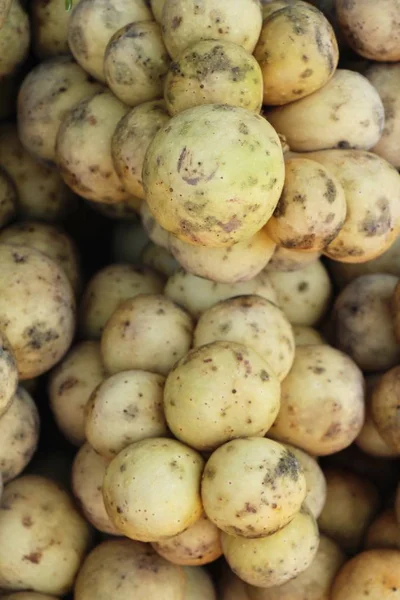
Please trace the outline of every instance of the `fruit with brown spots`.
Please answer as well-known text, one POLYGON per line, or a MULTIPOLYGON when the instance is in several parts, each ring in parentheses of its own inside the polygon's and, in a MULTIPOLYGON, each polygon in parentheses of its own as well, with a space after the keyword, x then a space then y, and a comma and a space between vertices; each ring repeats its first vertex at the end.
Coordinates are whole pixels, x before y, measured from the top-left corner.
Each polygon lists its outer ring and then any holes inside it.
POLYGON ((0 589, 16 591, 28 589, 45 594, 55 594, 63 596, 71 591, 77 572, 92 541, 92 532, 90 527, 78 512, 72 499, 62 487, 45 477, 30 475, 26 475, 16 479, 5 486, 0 508, 0 534, 2 539, 16 540, 16 535, 19 543, 0 545, 0 589))
POLYGON ((308 509, 303 507, 286 526, 266 537, 255 539, 250 539, 222 533, 222 544, 225 557, 229 565, 242 580, 251 585, 261 588, 267 588, 284 584, 310 567, 317 553, 319 542, 319 536, 317 524, 308 509))
POLYGON ((126 536, 135 540, 150 542, 155 542, 178 535, 198 521, 203 513, 200 495, 200 483, 204 462, 200 454, 178 441, 165 438, 151 438, 134 443, 123 450, 113 459, 107 468, 103 485, 103 492, 106 509, 114 525, 126 536))
POLYGON ((172 564, 156 554, 154 550, 147 544, 125 539, 105 541, 100 544, 88 555, 81 568, 75 584, 74 595, 75 600, 93 600, 128 599, 134 592, 136 600, 142 600, 159 598, 165 600, 186 600, 185 591, 185 576, 182 568, 172 564))
POLYGON ((228 299, 217 303, 200 317, 194 332, 194 345, 198 347, 213 342, 223 340, 243 344, 257 352, 267 363, 280 382, 286 377, 293 363, 295 349, 293 333, 290 323, 280 308, 268 300, 254 295, 247 295, 228 299))
POLYGON ((282 383, 281 407, 277 418, 268 435, 280 441, 289 443, 317 456, 332 454, 350 445, 358 435, 364 422, 364 381, 361 372, 357 366, 348 356, 324 343, 324 345, 297 346, 294 362, 290 373, 282 383))
POLYGON ((169 113, 175 115, 189 108, 204 104, 224 104, 241 107, 259 113, 262 105, 263 85, 261 69, 253 56, 240 46, 231 42, 220 40, 203 40, 187 47, 170 66, 165 83, 164 96, 169 113))
POLYGON ((238 536, 237 540, 245 538, 263 538, 281 529, 293 519, 300 509, 306 495, 306 481, 299 462, 292 453, 280 444, 266 438, 253 438, 231 440, 213 452, 205 467, 202 480, 202 498, 206 514, 221 530, 233 536, 238 536))
POLYGON ((200 451, 211 451, 233 438, 256 436, 264 437, 278 414, 280 398, 280 387, 278 379, 267 361, 251 348, 231 341, 216 341, 191 350, 173 369, 167 377, 164 394, 164 411, 169 428, 177 438, 200 451))
POLYGON ((264 17, 261 34, 254 52, 254 56, 260 64, 263 76, 264 90, 263 101, 265 105, 283 105, 309 95, 323 87, 333 77, 339 58, 339 52, 334 32, 329 22, 319 10, 305 3, 295 2, 264 17))
POLYGON ((283 152, 279 138, 274 130, 264 118, 243 108, 212 104, 194 107, 178 114, 157 132, 148 148, 143 167, 143 183, 149 208, 161 226, 186 242, 206 246, 229 246, 252 236, 267 222, 276 206, 283 186, 284 172, 283 152))

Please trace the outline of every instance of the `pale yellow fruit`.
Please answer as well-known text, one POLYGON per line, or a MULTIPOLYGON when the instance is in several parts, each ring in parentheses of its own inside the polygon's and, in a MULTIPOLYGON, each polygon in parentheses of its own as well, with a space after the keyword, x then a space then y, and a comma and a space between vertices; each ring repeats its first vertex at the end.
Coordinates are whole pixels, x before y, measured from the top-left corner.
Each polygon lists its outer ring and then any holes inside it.
POLYGON ((262 72, 255 58, 240 46, 231 42, 220 40, 203 40, 187 47, 176 59, 170 67, 165 81, 164 96, 169 113, 175 115, 189 108, 204 104, 224 104, 241 107, 259 113, 262 105, 263 89, 262 72))
POLYGON ((250 280, 260 273, 265 267, 272 256, 276 246, 269 236, 264 228, 248 239, 239 242, 230 247, 211 247, 189 244, 172 235, 169 235, 169 248, 174 257, 185 270, 200 277, 221 283, 233 283, 250 280))
POLYGON ((166 278, 170 277, 180 269, 180 265, 168 250, 153 243, 149 242, 142 251, 140 258, 141 263, 153 269, 161 275, 166 278))
POLYGON ((206 344, 192 350, 178 362, 167 377, 164 394, 164 412, 169 428, 177 438, 200 451, 209 451, 234 438, 265 435, 278 415, 280 400, 280 386, 279 381, 270 366, 257 352, 242 344, 229 341, 206 344))
POLYGON ((6 17, 0 30, 0 78, 13 74, 23 63, 27 57, 29 51, 30 39, 30 29, 28 16, 19 0, 12 0, 6 17))
POLYGON ((105 509, 102 491, 102 487, 105 473, 110 460, 101 456, 86 442, 77 453, 73 461, 71 477, 72 489, 74 495, 78 502, 87 521, 97 529, 102 532, 113 535, 120 535, 119 531, 114 527, 105 509))
POLYGON ((341 288, 354 279, 362 275, 378 273, 386 273, 400 277, 400 235, 383 254, 376 258, 363 263, 346 263, 330 260, 328 262, 329 271, 337 285, 341 288))
MULTIPOLYGON (((82 101, 66 114, 58 130, 56 141, 56 159, 61 175, 68 186, 81 196, 89 200, 111 204, 126 201, 129 196, 118 176, 114 168, 111 155, 111 139, 118 121, 127 113, 128 108, 109 91, 102 91, 82 101)), ((87 0, 81 0, 78 8, 87 0)))
POLYGON ((186 48, 196 42, 205 39, 211 39, 231 41, 241 46, 252 53, 259 37, 262 21, 262 17, 259 3, 252 0, 235 0, 234 4, 228 0, 206 0, 199 4, 195 3, 189 4, 183 0, 165 0, 161 18, 164 40, 169 53, 174 59, 186 48))
POLYGON ((29 393, 20 386, 12 398, 11 404, 5 413, 0 417, 0 469, 2 476, 2 481, 4 484, 11 480, 16 478, 25 468, 29 463, 37 448, 39 437, 39 430, 40 426, 38 410, 35 403, 29 393))
POLYGON ((295 342, 295 346, 311 345, 316 344, 323 344, 324 340, 321 334, 316 330, 311 327, 302 325, 294 325, 292 328, 295 342))
MULTIPOLYGON (((70 52, 68 44, 68 29, 71 12, 66 10, 64 5, 57 0, 33 0, 30 4, 31 12, 32 34, 32 44, 35 55, 42 60, 54 56, 66 54, 70 52)), ((80 0, 73 0, 73 5, 77 4, 80 0)))
POLYGON ((265 589, 252 586, 247 586, 247 592, 250 600, 329 600, 331 587, 339 570, 346 560, 345 555, 340 549, 338 545, 330 539, 323 535, 321 535, 317 553, 309 567, 301 573, 289 581, 282 585, 270 587, 265 589))
POLYGON ((173 117, 168 124, 159 130, 148 147, 143 167, 143 184, 150 209, 161 226, 184 241, 198 245, 215 246, 228 246, 252 236, 267 222, 276 206, 283 186, 284 172, 283 154, 280 141, 274 129, 260 116, 242 108, 211 104, 191 108, 173 117))
POLYGON ((336 0, 335 6, 339 24, 347 42, 359 55, 377 61, 391 61, 395 62, 400 60, 400 25, 398 19, 400 4, 398 0, 386 0, 378 6, 371 0, 355 0, 349 3, 345 0, 336 0))
POLYGON ((400 227, 400 176, 397 172, 387 161, 372 153, 354 150, 331 150, 309 154, 310 159, 318 161, 332 172, 341 183, 345 193, 347 206, 347 214, 343 227, 337 236, 327 247, 324 252, 328 257, 339 261, 353 263, 362 263, 378 257, 388 249, 399 235, 400 227))
POLYGON ((180 534, 171 538, 158 542, 152 544, 154 549, 167 560, 175 564, 197 566, 213 562, 221 556, 222 552, 219 530, 204 514, 197 522, 180 534))
POLYGON ((316 459, 305 452, 288 444, 283 444, 297 459, 303 471, 306 482, 306 496, 304 500, 304 503, 316 519, 317 519, 322 511, 326 500, 327 488, 326 480, 323 472, 316 459))
POLYGON ((73 445, 80 446, 85 442, 85 408, 94 389, 99 385, 106 375, 101 356, 99 343, 95 341, 84 341, 74 346, 67 355, 51 373, 49 379, 48 390, 51 409, 57 424, 62 433, 73 445))
POLYGON ((102 334, 101 343, 101 350, 104 364, 108 372, 112 374, 127 370, 136 369, 154 372, 163 375, 167 375, 177 361, 189 351, 192 341, 193 323, 191 317, 182 309, 176 305, 169 299, 161 295, 151 294, 141 294, 121 303, 107 322, 102 334))
POLYGON ((148 268, 125 264, 110 264, 97 272, 89 281, 83 295, 80 306, 80 331, 82 336, 87 339, 99 339, 108 320, 121 303, 140 294, 161 293, 163 284, 162 280, 156 272, 148 268))
POLYGON ((101 90, 102 86, 96 82, 69 56, 62 56, 47 60, 34 67, 25 78, 20 88, 18 96, 18 132, 22 143, 31 155, 54 166, 56 160, 55 147, 58 130, 63 119, 69 111, 81 101, 101 90))
POLYGON ((277 419, 269 432, 270 436, 298 447, 313 455, 328 455, 347 447, 357 438, 364 421, 364 381, 361 372, 353 361, 342 352, 326 344, 322 345, 297 346, 294 362, 290 373, 282 383, 281 406, 277 419))
POLYGON ((107 84, 113 93, 123 102, 130 106, 134 106, 163 97, 164 81, 167 74, 170 60, 162 38, 160 26, 155 21, 130 22, 117 31, 111 38, 105 51, 104 62, 104 73, 107 84))
POLYGON ((111 8, 106 0, 80 0, 79 4, 75 5, 69 21, 68 32, 68 45, 75 59, 85 71, 100 81, 105 82, 104 68, 104 57, 107 45, 113 34, 127 24, 140 21, 148 21, 152 19, 151 12, 144 0, 115 0, 111 8))
POLYGON ((96 452, 105 457, 112 458, 130 444, 142 439, 168 435, 163 408, 164 377, 154 373, 133 370, 118 373, 105 379, 93 392, 86 408, 85 430, 87 439, 96 452))
POLYGON ((185 445, 175 440, 164 438, 153 438, 140 441, 127 447, 112 460, 106 471, 103 486, 103 492, 106 509, 114 525, 126 536, 139 541, 156 542, 177 535, 195 523, 202 516, 202 505, 200 495, 200 480, 204 465, 201 455, 185 445))
POLYGON ((58 171, 44 166, 32 157, 24 148, 19 139, 16 125, 9 123, 2 123, 0 127, 0 164, 15 184, 18 198, 17 209, 18 216, 23 220, 37 220, 49 222, 59 221, 65 217, 74 206, 74 200, 72 192, 64 183, 58 171))
POLYGON ((155 553, 149 545, 125 539, 107 541, 99 544, 88 556, 84 562, 77 578, 74 591, 74 600, 104 600, 132 598, 132 592, 136 600, 146 600, 159 598, 165 600, 185 600, 185 578, 183 569, 166 561, 155 553))
POLYGON ((339 233, 345 220, 347 208, 344 190, 340 183, 332 173, 317 162, 302 158, 293 158, 285 160, 285 182, 282 194, 271 218, 266 225, 266 229, 273 241, 280 246, 291 249, 314 251, 322 251, 339 233))
POLYGON ((146 102, 130 110, 118 123, 114 131, 111 142, 111 150, 114 167, 126 190, 132 194, 144 200, 145 196, 142 180, 142 169, 145 155, 148 147, 155 135, 170 119, 163 100, 156 100, 150 102, 146 102))
POLYGON ((366 412, 363 426, 355 442, 362 451, 367 454, 373 456, 385 458, 393 458, 398 456, 400 452, 388 445, 384 440, 380 434, 373 418, 372 411, 372 402, 373 392, 375 387, 379 381, 380 377, 379 375, 369 375, 365 377, 366 390, 365 407, 366 412))
POLYGON ((332 285, 330 281, 328 273, 321 261, 316 261, 305 267, 294 271, 270 271, 269 276, 272 284, 277 294, 278 303, 288 320, 295 325, 315 326, 323 318, 329 307, 332 295, 332 285))
POLYGON ((45 223, 29 221, 13 224, 0 231, 0 243, 4 244, 26 246, 32 248, 41 252, 58 264, 62 268, 70 283, 75 294, 79 293, 81 285, 81 274, 78 250, 73 239, 56 226, 45 223))
POLYGON ((287 376, 293 363, 295 348, 293 333, 290 323, 281 309, 270 301, 255 295, 246 295, 222 301, 206 311, 200 318, 194 332, 194 343, 196 347, 220 340, 243 344, 253 349, 264 359, 280 382, 287 376))
POLYGON ((362 75, 353 71, 342 69, 338 69, 327 84, 312 94, 297 101, 267 111, 266 116, 277 132, 284 135, 291 150, 299 152, 304 152, 334 148, 355 148, 368 150, 376 144, 380 138, 384 127, 384 108, 378 93, 369 81, 362 75))
POLYGON ((205 511, 208 517, 224 532, 244 538, 258 538, 267 536, 284 527, 293 519, 298 512, 306 495, 306 481, 299 463, 293 454, 280 444, 266 438, 253 438, 235 439, 218 448, 210 457, 205 467, 202 482, 202 498, 205 511))
POLYGON ((72 499, 59 484, 40 476, 26 475, 13 480, 5 488, 2 498, 0 514, 0 535, 2 539, 7 539, 10 543, 0 545, 0 589, 16 591, 28 589, 46 594, 54 594, 63 596, 71 591, 77 572, 92 541, 91 528, 78 512, 72 499))
POLYGON ((303 507, 294 517, 292 521, 282 529, 266 537, 255 539, 238 538, 222 532, 222 545, 225 557, 229 565, 240 578, 247 583, 254 586, 267 588, 272 586, 281 585, 306 570, 311 564, 318 550, 319 537, 317 524, 309 511, 303 507))
POLYGON ((321 251, 306 251, 289 249, 277 246, 273 255, 265 269, 269 273, 275 271, 295 271, 306 267, 317 262, 321 255, 321 251))
POLYGON ((49 370, 63 357, 71 344, 75 328, 75 302, 71 286, 61 267, 37 250, 23 246, 15 246, 0 244, 0 328, 7 337, 16 359, 20 380, 27 379, 35 377, 49 370))
POLYGON ((400 387, 400 367, 396 366, 385 373, 376 384, 372 392, 371 405, 371 413, 378 432, 388 446, 398 454, 400 451, 400 432, 398 424, 398 410, 400 387))
POLYGON ((169 297, 184 308, 196 319, 200 317, 202 313, 220 301, 237 296, 248 295, 255 295, 263 297, 277 305, 277 298, 267 273, 263 272, 247 282, 238 282, 233 284, 212 282, 213 281, 199 277, 180 269, 168 279, 164 290, 164 294, 169 297))
POLYGON ((329 22, 319 10, 305 3, 299 2, 285 7, 272 13, 266 18, 265 13, 261 34, 254 52, 255 57, 261 66, 264 84, 264 105, 283 105, 309 95, 324 86, 334 74, 339 58, 338 46, 333 29, 329 22))
POLYGON ((372 148, 372 151, 385 159, 396 168, 400 168, 400 81, 400 64, 378 64, 374 63, 366 70, 365 75, 372 84, 377 90, 381 98, 385 112, 385 126, 381 137, 377 144, 372 148))

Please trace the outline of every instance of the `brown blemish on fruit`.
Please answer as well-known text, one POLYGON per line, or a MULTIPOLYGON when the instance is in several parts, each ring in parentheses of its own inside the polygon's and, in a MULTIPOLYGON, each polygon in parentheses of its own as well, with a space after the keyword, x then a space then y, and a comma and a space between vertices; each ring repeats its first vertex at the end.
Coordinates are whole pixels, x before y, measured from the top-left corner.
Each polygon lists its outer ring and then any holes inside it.
POLYGON ((22 559, 32 563, 33 564, 39 564, 42 558, 43 554, 42 552, 38 551, 37 552, 33 552, 27 555, 24 555, 22 559))
POLYGON ((58 389, 58 394, 61 395, 66 391, 67 391, 72 388, 80 382, 77 378, 71 376, 64 380, 60 385, 58 389))

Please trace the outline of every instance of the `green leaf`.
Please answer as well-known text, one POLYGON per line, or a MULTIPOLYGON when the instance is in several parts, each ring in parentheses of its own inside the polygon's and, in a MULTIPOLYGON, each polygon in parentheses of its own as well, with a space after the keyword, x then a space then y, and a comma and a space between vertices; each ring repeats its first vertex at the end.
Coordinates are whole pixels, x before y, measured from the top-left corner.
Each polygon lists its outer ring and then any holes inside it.
POLYGON ((73 4, 73 0, 65 0, 65 8, 67 12, 70 12, 72 9, 73 4))

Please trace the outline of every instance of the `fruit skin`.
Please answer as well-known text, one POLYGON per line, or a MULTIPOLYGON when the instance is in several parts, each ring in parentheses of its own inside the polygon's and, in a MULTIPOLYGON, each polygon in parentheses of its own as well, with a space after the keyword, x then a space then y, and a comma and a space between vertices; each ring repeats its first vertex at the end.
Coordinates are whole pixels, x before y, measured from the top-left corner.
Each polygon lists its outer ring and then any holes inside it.
POLYGON ((284 179, 284 165, 282 147, 278 136, 272 127, 261 117, 242 108, 213 104, 200 106, 184 111, 176 116, 155 135, 147 151, 143 167, 143 181, 147 202, 156 219, 163 228, 189 243, 208 246, 227 246, 252 236, 267 222, 276 206, 282 190, 284 179))
POLYGON ((338 46, 332 27, 321 11, 310 5, 299 3, 295 3, 275 12, 264 20, 260 38, 255 49, 254 55, 260 64, 263 73, 264 87, 264 95, 263 99, 265 105, 283 105, 309 95, 324 86, 334 74, 339 58, 338 46))
POLYGON ((164 96, 168 110, 172 116, 197 105, 219 103, 242 107, 259 114, 262 105, 263 85, 261 69, 255 58, 240 46, 231 42, 210 40, 203 40, 192 45, 185 49, 171 65, 165 81, 164 96))
POLYGON ((258 0, 234 0, 204 0, 200 3, 183 0, 165 0, 162 16, 162 26, 164 42, 170 55, 174 60, 186 48, 196 42, 205 39, 224 40, 233 42, 245 48, 249 53, 253 52, 260 33, 262 22, 262 14, 258 0))
POLYGON ((200 454, 178 441, 166 438, 151 438, 134 443, 123 450, 113 459, 107 468, 103 485, 103 493, 106 509, 113 523, 125 536, 135 540, 147 542, 156 542, 179 534, 195 523, 202 516, 203 510, 200 495, 200 483, 204 462, 200 454))

